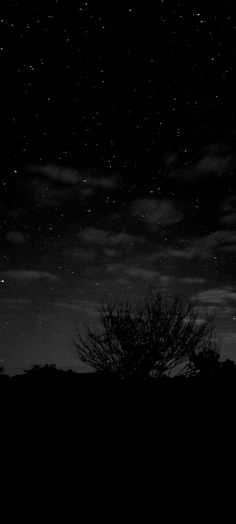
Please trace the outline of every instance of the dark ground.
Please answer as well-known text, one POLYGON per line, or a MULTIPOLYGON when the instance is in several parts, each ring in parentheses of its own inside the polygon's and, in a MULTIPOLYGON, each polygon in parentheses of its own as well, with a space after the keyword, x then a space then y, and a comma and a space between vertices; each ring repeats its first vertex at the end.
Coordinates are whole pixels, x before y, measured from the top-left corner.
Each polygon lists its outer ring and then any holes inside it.
POLYGON ((157 511, 156 520, 162 511, 166 515, 183 516, 187 509, 186 503, 191 503, 191 512, 186 514, 191 519, 206 501, 211 510, 216 512, 223 487, 234 484, 229 480, 234 471, 235 432, 234 428, 236 387, 235 379, 231 377, 197 377, 189 379, 179 378, 166 379, 156 382, 126 384, 94 374, 77 374, 71 371, 66 372, 50 367, 34 369, 24 374, 10 378, 2 375, 0 379, 1 421, 1 442, 2 458, 7 460, 7 477, 2 468, 2 476, 9 492, 15 486, 16 492, 23 484, 23 474, 27 474, 27 489, 23 496, 38 500, 39 510, 45 502, 45 492, 54 511, 66 506, 67 518, 73 507, 79 512, 84 505, 88 516, 92 512, 110 515, 108 501, 113 505, 113 516, 129 505, 130 516, 140 512, 143 503, 147 521, 149 512, 157 511))
POLYGON ((122 382, 115 378, 94 373, 83 374, 60 370, 53 366, 35 367, 21 375, 10 377, 2 374, 0 378, 0 390, 2 411, 9 409, 15 411, 29 413, 32 418, 37 418, 40 412, 42 417, 47 416, 60 416, 68 417, 79 422, 84 416, 90 420, 102 417, 106 420, 111 420, 117 424, 126 421, 129 425, 132 419, 137 422, 141 418, 145 418, 147 423, 157 424, 162 419, 172 420, 176 422, 182 418, 187 422, 203 417, 213 417, 224 416, 229 412, 232 419, 235 415, 234 409, 236 397, 236 374, 234 369, 232 374, 228 373, 206 376, 199 375, 187 378, 183 377, 163 378, 158 380, 122 382))

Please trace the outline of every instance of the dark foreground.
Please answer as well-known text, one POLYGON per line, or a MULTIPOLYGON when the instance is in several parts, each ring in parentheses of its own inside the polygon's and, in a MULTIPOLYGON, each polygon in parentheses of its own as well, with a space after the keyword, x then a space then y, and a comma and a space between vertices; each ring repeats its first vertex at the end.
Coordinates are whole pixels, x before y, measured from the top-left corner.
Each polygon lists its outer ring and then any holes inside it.
POLYGON ((198 377, 190 379, 167 379, 157 382, 121 384, 117 381, 94 374, 79 374, 49 369, 40 370, 36 368, 33 372, 11 378, 0 376, 1 422, 1 455, 7 462, 7 473, 2 473, 2 478, 9 474, 9 487, 10 493, 14 482, 17 490, 22 485, 23 474, 27 473, 27 491, 25 497, 32 491, 35 497, 35 481, 37 486, 37 495, 40 505, 44 492, 52 503, 52 491, 56 491, 54 507, 61 508, 67 491, 67 512, 74 504, 79 512, 84 503, 87 512, 95 510, 96 515, 100 507, 108 509, 108 500, 112 502, 112 515, 121 510, 128 501, 132 512, 138 511, 146 496, 145 513, 151 508, 167 515, 171 511, 182 515, 187 502, 193 498, 191 505, 195 512, 207 500, 211 507, 216 507, 224 486, 234 469, 233 458, 235 454, 235 419, 236 381, 231 377, 198 377), (213 500, 209 494, 213 490, 213 500))
POLYGON ((130 424, 140 421, 153 425, 157 425, 162 421, 187 423, 205 419, 205 421, 221 419, 227 416, 231 421, 235 419, 236 383, 236 375, 206 376, 164 378, 160 380, 121 382, 113 377, 105 376, 93 373, 85 374, 59 370, 53 366, 46 366, 42 369, 36 365, 33 369, 21 375, 11 377, 0 375, 0 394, 2 415, 10 413, 15 416, 25 415, 30 420, 47 418, 51 420, 55 418, 80 424, 85 419, 91 424, 95 419, 98 423, 100 416, 103 423, 130 424))

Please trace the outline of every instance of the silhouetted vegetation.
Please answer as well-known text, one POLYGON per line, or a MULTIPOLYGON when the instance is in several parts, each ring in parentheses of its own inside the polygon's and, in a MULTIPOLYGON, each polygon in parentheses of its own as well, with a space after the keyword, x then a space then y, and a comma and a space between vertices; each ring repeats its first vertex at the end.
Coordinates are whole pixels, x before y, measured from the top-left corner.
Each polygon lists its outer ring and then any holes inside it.
POLYGON ((47 413, 50 424, 54 413, 58 415, 58 420, 64 420, 66 426, 68 419, 78 421, 85 420, 88 428, 96 422, 96 428, 91 432, 98 431, 102 419, 105 427, 113 420, 116 426, 129 424, 133 417, 139 427, 140 420, 145 425, 156 421, 159 426, 161 420, 175 421, 178 428, 181 412, 183 425, 192 417, 201 417, 204 412, 207 420, 214 411, 217 419, 220 409, 222 421, 227 408, 233 410, 236 391, 236 364, 228 359, 222 360, 220 350, 220 343, 216 338, 214 332, 213 318, 200 319, 193 304, 186 302, 181 298, 165 299, 160 295, 152 292, 142 304, 118 301, 103 303, 101 307, 102 328, 97 330, 88 328, 87 338, 83 339, 78 331, 75 341, 74 354, 96 371, 89 373, 77 373, 71 370, 65 371, 53 365, 36 365, 19 375, 10 378, 2 372, 0 376, 0 390, 2 410, 6 405, 9 413, 25 410, 28 422, 35 413, 37 421, 47 413))
POLYGON ((28 379, 33 380, 49 380, 53 381, 54 379, 58 380, 61 378, 70 377, 73 375, 77 375, 71 370, 65 371, 61 369, 58 369, 55 364, 47 364, 43 366, 37 365, 35 365, 29 369, 27 369, 24 371, 28 379))
POLYGON ((73 350, 82 362, 92 367, 98 372, 116 377, 122 380, 144 380, 154 378, 158 378, 178 372, 187 376, 199 373, 206 375, 214 373, 219 368, 220 344, 214 334, 213 318, 200 319, 192 303, 185 301, 181 296, 176 296, 172 299, 166 298, 159 293, 151 291, 148 297, 142 303, 138 302, 134 304, 128 301, 105 301, 100 308, 102 329, 87 328, 86 336, 82 336, 78 329, 73 341, 73 350))
POLYGON ((158 427, 158 435, 162 432, 166 433, 170 427, 171 435, 187 427, 190 420, 202 428, 220 420, 220 424, 224 427, 226 416, 231 420, 234 411, 236 391, 236 366, 234 362, 227 360, 220 362, 216 370, 208 374, 200 372, 193 375, 177 375, 170 377, 163 375, 157 379, 135 381, 116 380, 113 375, 100 373, 79 373, 57 369, 55 366, 35 366, 23 374, 12 377, 0 375, 0 388, 1 414, 6 414, 7 419, 18 420, 18 427, 21 427, 23 418, 25 427, 31 427, 33 420, 38 429, 44 427, 47 435, 47 427, 57 427, 57 434, 66 433, 69 427, 78 429, 80 437, 97 439, 102 433, 106 441, 112 424, 115 429, 114 439, 117 432, 127 432, 127 427, 136 433, 145 432, 158 427))

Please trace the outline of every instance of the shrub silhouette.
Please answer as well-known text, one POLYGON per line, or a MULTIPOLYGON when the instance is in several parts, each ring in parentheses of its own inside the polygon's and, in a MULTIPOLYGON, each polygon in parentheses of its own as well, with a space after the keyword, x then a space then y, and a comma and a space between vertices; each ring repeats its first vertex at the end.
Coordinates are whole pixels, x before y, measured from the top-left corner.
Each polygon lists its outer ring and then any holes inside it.
POLYGON ((59 372, 61 371, 57 369, 55 364, 47 364, 43 365, 35 364, 29 369, 24 370, 25 374, 29 377, 37 377, 43 374, 45 376, 53 376, 59 372))
POLYGON ((212 348, 203 348, 200 352, 195 352, 190 356, 189 373, 193 372, 193 374, 199 373, 202 377, 206 376, 215 375, 219 374, 222 364, 220 361, 220 353, 212 348))
POLYGON ((86 325, 87 332, 84 338, 77 329, 72 344, 72 349, 75 355, 84 363, 92 367, 98 372, 114 375, 123 380, 136 379, 157 378, 170 373, 179 366, 183 372, 192 374, 194 370, 198 371, 199 365, 207 367, 218 360, 220 345, 214 336, 213 318, 207 317, 203 322, 199 321, 198 316, 192 303, 188 302, 178 295, 170 299, 152 291, 142 303, 132 303, 128 301, 105 301, 100 309, 102 329, 92 329, 86 325))
POLYGON ((63 369, 57 368, 55 364, 49 364, 41 365, 37 364, 28 369, 24 370, 25 377, 33 382, 42 381, 48 381, 50 382, 68 379, 76 377, 77 374, 71 370, 64 371, 63 369))

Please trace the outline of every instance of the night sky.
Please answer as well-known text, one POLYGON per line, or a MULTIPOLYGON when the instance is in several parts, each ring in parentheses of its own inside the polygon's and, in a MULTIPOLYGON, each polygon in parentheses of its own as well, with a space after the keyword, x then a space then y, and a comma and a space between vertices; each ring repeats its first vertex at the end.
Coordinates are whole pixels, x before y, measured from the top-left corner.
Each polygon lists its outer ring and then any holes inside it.
POLYGON ((9 373, 17 373, 33 364, 55 363, 60 367, 83 369, 70 352, 70 342, 76 327, 88 321, 93 325, 98 321, 97 306, 101 297, 138 299, 146 295, 150 286, 167 293, 179 293, 198 302, 199 314, 216 311, 217 334, 221 335, 223 354, 236 360, 236 287, 235 283, 236 227, 236 152, 236 13, 233 2, 222 2, 219 9, 214 3, 164 0, 137 6, 127 3, 77 2, 55 1, 27 1, 4 2, 0 21, 1 89, 1 175, 0 327, 1 339, 0 355, 9 373))

